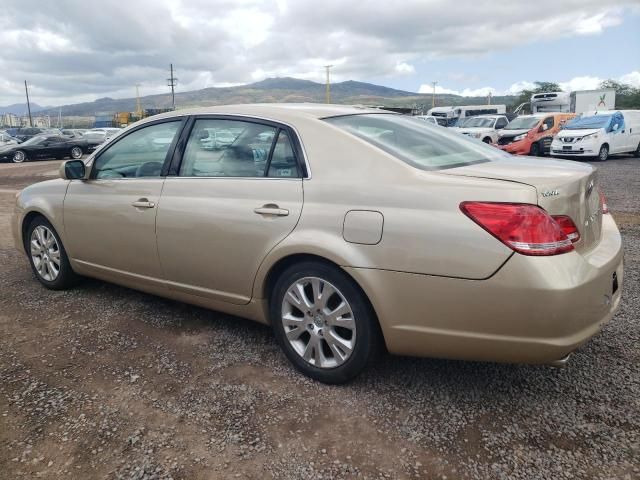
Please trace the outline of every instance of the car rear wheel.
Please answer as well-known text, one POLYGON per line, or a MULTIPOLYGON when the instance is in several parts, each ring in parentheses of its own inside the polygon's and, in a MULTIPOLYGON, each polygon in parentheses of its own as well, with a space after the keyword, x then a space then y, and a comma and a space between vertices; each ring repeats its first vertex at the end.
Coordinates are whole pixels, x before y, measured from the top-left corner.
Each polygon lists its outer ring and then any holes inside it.
POLYGON ((608 159, 609 153, 609 148, 607 144, 603 144, 600 148, 598 156, 598 160, 601 161, 605 161, 608 159))
POLYGON ((486 137, 482 140, 484 143, 491 144, 492 142, 492 141, 490 137, 486 137))
POLYGON ((361 373, 369 363, 378 356, 381 337, 376 318, 363 294, 346 274, 337 268, 318 262, 304 262, 290 266, 281 274, 274 287, 270 303, 272 325, 277 340, 287 357, 299 371, 316 380, 332 384, 344 383, 361 373))
POLYGON ((81 158, 83 153, 81 148, 76 146, 70 150, 70 154, 71 158, 75 159, 79 159, 81 158))
POLYGON ((639 143, 637 148, 634 153, 634 157, 636 158, 640 158, 640 143, 639 143))
POLYGON ((22 163, 26 161, 27 160, 27 156, 25 152, 20 150, 19 150, 14 153, 14 154, 12 158, 12 162, 15 163, 22 163))
POLYGON ((59 290, 70 288, 77 282, 78 277, 72 269, 63 245, 53 226, 43 217, 36 217, 27 228, 25 239, 25 246, 33 272, 42 285, 50 289, 59 290))

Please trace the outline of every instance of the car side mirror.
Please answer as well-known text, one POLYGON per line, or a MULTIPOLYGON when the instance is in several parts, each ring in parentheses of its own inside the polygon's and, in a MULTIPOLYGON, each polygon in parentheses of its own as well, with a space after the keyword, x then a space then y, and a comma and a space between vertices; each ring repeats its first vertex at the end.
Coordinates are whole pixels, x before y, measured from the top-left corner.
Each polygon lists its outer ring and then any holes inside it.
POLYGON ((86 170, 85 163, 81 160, 70 160, 63 163, 60 167, 59 173, 61 178, 67 180, 77 180, 85 178, 86 170))
POLYGON ((619 123, 618 125, 617 123, 613 125, 612 130, 613 131, 617 131, 619 127, 619 123))

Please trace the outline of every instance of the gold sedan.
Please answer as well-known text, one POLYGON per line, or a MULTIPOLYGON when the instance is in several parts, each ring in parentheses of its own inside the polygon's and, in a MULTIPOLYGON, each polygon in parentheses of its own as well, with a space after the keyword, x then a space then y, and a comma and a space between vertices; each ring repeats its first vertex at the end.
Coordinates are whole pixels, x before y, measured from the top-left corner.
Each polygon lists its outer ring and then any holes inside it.
POLYGON ((338 383, 352 379, 385 349, 395 354, 492 361, 561 364, 612 317, 620 302, 623 272, 621 237, 599 190, 597 171, 591 166, 572 162, 515 157, 479 142, 412 118, 373 109, 323 105, 270 105, 228 106, 175 112, 152 117, 126 128, 85 161, 71 160, 61 166, 61 179, 31 185, 19 194, 12 223, 16 246, 26 253, 37 279, 49 289, 69 288, 84 275, 270 324, 287 357, 301 372, 323 382, 338 383), (214 149, 206 143, 212 134, 229 139, 214 149))

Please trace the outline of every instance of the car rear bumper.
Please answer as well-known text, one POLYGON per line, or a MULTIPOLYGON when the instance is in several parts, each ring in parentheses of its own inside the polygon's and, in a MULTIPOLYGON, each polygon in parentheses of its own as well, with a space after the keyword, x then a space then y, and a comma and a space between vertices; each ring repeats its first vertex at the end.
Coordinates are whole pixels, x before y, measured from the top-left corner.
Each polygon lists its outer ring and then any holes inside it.
POLYGON ((396 354, 474 360, 527 363, 549 363, 562 359, 594 335, 612 318, 620 303, 623 277, 623 255, 621 238, 612 216, 604 215, 602 241, 592 250, 585 253, 572 252, 550 257, 530 257, 514 254, 497 273, 487 280, 470 280, 367 269, 345 268, 359 283, 368 295, 378 316, 388 350, 396 354), (617 291, 613 291, 613 274, 617 277, 617 291))

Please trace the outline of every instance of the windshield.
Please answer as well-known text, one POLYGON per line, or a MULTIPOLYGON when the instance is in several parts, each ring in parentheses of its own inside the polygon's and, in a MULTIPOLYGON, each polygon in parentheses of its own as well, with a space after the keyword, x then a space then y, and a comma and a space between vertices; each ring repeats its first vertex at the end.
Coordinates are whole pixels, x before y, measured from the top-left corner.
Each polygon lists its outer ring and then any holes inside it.
POLYGON ((431 125, 423 121, 401 115, 387 114, 358 114, 336 117, 331 117, 324 120, 356 136, 401 160, 415 167, 425 170, 436 170, 492 161, 508 156, 498 149, 470 139, 464 136, 431 125))
POLYGON ((518 117, 511 121, 504 129, 505 130, 531 129, 540 122, 540 118, 537 117, 523 116, 522 117, 518 117))
POLYGON ((473 118, 468 118, 461 122, 458 122, 458 127, 467 128, 493 128, 495 123, 495 119, 491 118, 475 118, 471 117, 473 118))
POLYGON ((25 141, 22 145, 35 145, 40 143, 46 139, 46 137, 44 136, 35 136, 25 141))
POLYGON ((611 115, 596 115, 598 116, 583 117, 574 119, 568 122, 564 125, 564 129, 590 129, 605 128, 609 123, 612 117, 611 115))

